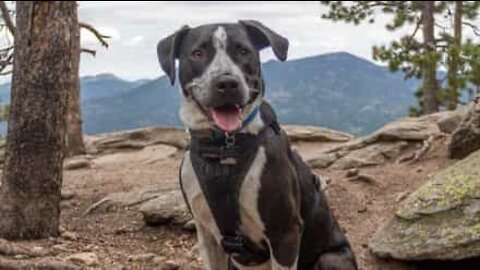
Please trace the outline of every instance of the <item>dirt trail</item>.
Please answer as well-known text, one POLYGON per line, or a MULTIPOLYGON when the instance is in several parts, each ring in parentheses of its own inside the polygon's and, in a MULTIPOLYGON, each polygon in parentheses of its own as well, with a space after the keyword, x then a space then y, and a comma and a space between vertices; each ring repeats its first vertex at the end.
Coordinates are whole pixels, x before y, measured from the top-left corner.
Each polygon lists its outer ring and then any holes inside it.
MULTIPOLYGON (((64 258, 71 254, 81 252, 93 252, 99 257, 99 265, 95 269, 202 269, 195 244, 195 235, 173 227, 158 227, 154 228, 145 226, 139 213, 130 209, 110 209, 83 217, 82 213, 92 204, 112 192, 129 191, 137 187, 160 183, 166 186, 178 185, 177 175, 182 153, 178 152, 165 159, 145 158, 145 154, 151 155, 156 149, 134 151, 122 155, 122 162, 112 162, 113 156, 102 158, 103 162, 93 162, 93 167, 78 170, 64 171, 64 189, 76 192, 75 198, 62 202, 62 226, 66 231, 74 233, 75 239, 66 239, 60 238, 27 242, 31 246, 55 247, 59 258, 64 258)), ((346 179, 345 171, 329 169, 316 171, 330 179, 327 194, 330 205, 351 242, 361 269, 370 270, 403 270, 415 268, 404 264, 376 260, 368 251, 367 243, 374 231, 393 215, 398 200, 414 190, 426 180, 428 175, 435 172, 451 163, 446 157, 445 141, 438 141, 427 156, 415 164, 389 164, 362 169, 361 173, 372 177, 374 182, 353 182, 346 179)), ((308 154, 327 145, 315 143, 303 143, 296 146, 302 154, 308 154)))

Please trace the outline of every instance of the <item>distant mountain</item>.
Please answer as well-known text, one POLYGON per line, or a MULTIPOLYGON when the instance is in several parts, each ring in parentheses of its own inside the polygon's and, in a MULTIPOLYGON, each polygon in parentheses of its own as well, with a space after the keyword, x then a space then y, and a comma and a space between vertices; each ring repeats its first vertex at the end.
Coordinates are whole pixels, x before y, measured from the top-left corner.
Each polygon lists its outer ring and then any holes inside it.
POLYGON ((86 76, 81 78, 82 100, 84 102, 89 101, 95 99, 106 97, 111 97, 120 95, 125 93, 129 90, 133 88, 137 87, 149 80, 130 81, 124 80, 112 74, 108 73, 104 73, 93 76, 86 76))
MULTIPOLYGON (((144 80, 130 81, 124 80, 112 74, 104 73, 93 76, 85 76, 81 78, 81 94, 83 107, 92 101, 101 98, 105 98, 123 95, 130 90, 150 80, 144 80)), ((10 93, 11 83, 0 84, 0 105, 4 105, 10 102, 10 93)), ((0 134, 6 134, 6 125, 2 122, 0 125, 0 134)), ((89 118, 87 122, 91 121, 89 118)))
MULTIPOLYGON (((413 92, 419 82, 415 80, 403 81, 403 74, 391 73, 385 68, 369 61, 347 53, 340 52, 299 59, 285 62, 271 61, 263 64, 263 68, 267 90, 265 98, 273 104, 281 123, 317 125, 324 126, 359 135, 368 133, 389 121, 406 115, 410 105, 415 104, 413 92)), ((171 87, 166 76, 151 80, 127 81, 110 74, 100 74, 95 76, 86 76, 81 79, 82 99, 84 123, 84 129, 87 134, 92 134, 150 126, 181 126, 178 114, 180 99, 180 92, 177 86, 171 87)), ((9 101, 9 85, 0 85, 0 103, 4 104, 9 101)))
POLYGON ((83 108, 84 126, 86 133, 91 134, 143 127, 160 125, 177 126, 181 125, 178 114, 180 99, 180 95, 178 90, 170 86, 169 80, 165 77, 157 78, 134 88, 123 94, 110 97, 106 97, 86 102, 83 108))
MULTIPOLYGON (((85 76, 81 78, 82 103, 92 100, 104 97, 108 97, 115 96, 123 94, 129 90, 133 88, 137 87, 144 83, 150 80, 145 80, 129 81, 122 79, 112 74, 108 73, 104 73, 93 76, 85 76)), ((0 104, 10 103, 10 91, 11 83, 6 83, 1 85, 0 86, 0 104)))
POLYGON ((401 73, 391 73, 384 67, 376 65, 371 62, 347 53, 334 53, 280 63, 272 61, 264 64, 264 71, 268 90, 267 97, 274 106, 281 121, 285 123, 320 125, 355 134, 367 134, 387 122, 406 115, 408 111, 408 107, 416 102, 413 94, 418 84, 417 80, 405 81, 401 73))
MULTIPOLYGON (((347 53, 334 53, 284 62, 270 61, 263 65, 264 74, 267 88, 266 97, 273 104, 282 123, 297 124, 320 125, 356 134, 366 134, 387 122, 406 115, 409 106, 415 103, 413 93, 418 81, 404 81, 402 74, 391 73, 385 68, 366 60, 347 53)), ((83 110, 85 122, 85 131, 90 134, 155 125, 181 125, 178 115, 180 92, 177 87, 171 87, 166 77, 161 77, 155 80, 150 81, 119 95, 100 98, 86 102, 83 110)))

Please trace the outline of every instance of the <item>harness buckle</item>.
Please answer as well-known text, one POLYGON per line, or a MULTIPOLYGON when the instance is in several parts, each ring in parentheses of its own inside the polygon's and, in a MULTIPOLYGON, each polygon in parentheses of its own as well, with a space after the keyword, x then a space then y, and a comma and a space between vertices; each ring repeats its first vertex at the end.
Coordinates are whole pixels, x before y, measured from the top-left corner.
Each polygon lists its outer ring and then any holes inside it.
POLYGON ((226 148, 230 148, 234 146, 236 142, 235 139, 235 135, 232 134, 232 135, 226 132, 225 133, 225 142, 226 148))
POLYGON ((221 241, 221 243, 222 247, 227 254, 239 254, 245 251, 245 249, 244 238, 240 236, 224 236, 221 241))

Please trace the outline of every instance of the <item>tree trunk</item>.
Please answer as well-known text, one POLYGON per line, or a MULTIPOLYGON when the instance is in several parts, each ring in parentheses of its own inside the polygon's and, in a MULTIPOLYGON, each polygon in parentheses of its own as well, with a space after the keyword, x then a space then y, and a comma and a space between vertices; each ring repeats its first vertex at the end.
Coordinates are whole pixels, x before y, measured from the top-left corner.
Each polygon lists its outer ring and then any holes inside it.
POLYGON ((423 114, 430 114, 439 111, 438 84, 436 77, 437 65, 435 58, 435 44, 434 21, 434 7, 435 1, 422 1, 423 35, 424 40, 425 58, 422 68, 422 76, 423 84, 422 88, 423 94, 423 114))
POLYGON ((0 237, 12 239, 27 239, 40 238, 58 235, 64 144, 68 94, 77 82, 73 80, 75 56, 79 54, 79 39, 75 32, 78 26, 77 17, 77 6, 75 1, 17 1, 16 31, 11 103, 7 139, 4 173, 0 190, 0 237))
POLYGON ((458 74, 459 73, 460 57, 460 49, 462 37, 462 31, 463 1, 455 1, 454 20, 454 38, 452 46, 449 51, 448 60, 448 72, 447 76, 448 80, 447 97, 447 108, 450 110, 455 110, 457 107, 459 97, 460 85, 458 74))
MULTIPOLYGON (((72 75, 75 77, 72 80, 78 81, 75 85, 71 90, 69 97, 68 108, 67 133, 66 140, 66 152, 67 156, 81 155, 86 153, 83 137, 82 122, 81 111, 80 80, 79 75, 80 53, 75 57, 75 60, 73 62, 73 67, 76 71, 72 75)), ((75 33, 79 38, 80 34, 79 27, 78 26, 75 33)), ((81 51, 78 49, 79 53, 81 51)))

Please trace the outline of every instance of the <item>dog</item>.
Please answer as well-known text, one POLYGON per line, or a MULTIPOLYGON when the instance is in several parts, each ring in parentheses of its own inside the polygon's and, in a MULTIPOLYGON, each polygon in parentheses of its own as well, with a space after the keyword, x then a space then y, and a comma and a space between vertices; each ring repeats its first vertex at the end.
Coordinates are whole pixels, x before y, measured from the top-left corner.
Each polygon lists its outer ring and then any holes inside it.
POLYGON ((291 147, 287 136, 278 124, 274 111, 264 99, 265 86, 262 76, 259 52, 264 48, 271 47, 275 56, 282 61, 287 60, 288 40, 257 21, 239 21, 238 23, 212 24, 192 28, 185 26, 158 43, 157 50, 160 65, 174 86, 178 59, 178 74, 182 95, 180 118, 190 131, 191 140, 180 167, 180 182, 185 199, 195 220, 200 253, 207 269, 215 270, 238 269, 354 270, 358 267, 349 243, 329 208, 318 178, 291 147))

